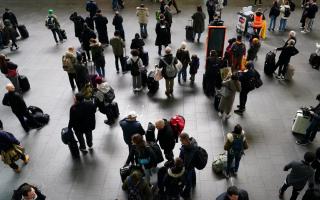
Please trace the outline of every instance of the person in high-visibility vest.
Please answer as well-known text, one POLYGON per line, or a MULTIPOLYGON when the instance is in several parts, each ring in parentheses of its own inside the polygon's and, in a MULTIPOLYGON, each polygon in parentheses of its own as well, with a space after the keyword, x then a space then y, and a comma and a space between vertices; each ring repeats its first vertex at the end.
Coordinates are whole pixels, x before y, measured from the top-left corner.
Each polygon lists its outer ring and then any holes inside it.
POLYGON ((257 10, 254 15, 254 20, 252 25, 255 31, 256 35, 259 35, 261 29, 263 24, 263 14, 261 10, 261 8, 257 9, 257 10))

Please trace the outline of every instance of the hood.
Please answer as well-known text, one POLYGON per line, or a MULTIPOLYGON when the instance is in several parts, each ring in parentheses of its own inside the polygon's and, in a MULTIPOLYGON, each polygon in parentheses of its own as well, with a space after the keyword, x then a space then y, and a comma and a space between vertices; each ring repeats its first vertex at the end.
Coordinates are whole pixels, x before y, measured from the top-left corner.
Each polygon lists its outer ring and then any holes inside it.
POLYGON ((100 47, 101 45, 101 43, 99 42, 95 43, 90 43, 90 47, 100 47))
POLYGON ((104 93, 107 93, 110 89, 111 88, 109 84, 107 82, 103 82, 103 83, 97 85, 97 89, 104 93))
POLYGON ((168 175, 174 178, 178 178, 182 176, 183 174, 184 176, 185 168, 184 166, 181 171, 178 173, 174 173, 172 172, 172 168, 169 168, 168 171, 168 175))
MULTIPOLYGON (((228 133, 227 136, 227 140, 231 142, 233 142, 234 139, 233 134, 234 133, 228 133)), ((244 136, 245 132, 244 133, 243 129, 241 135, 244 136)), ((245 136, 244 139, 245 141, 245 136)))
POLYGON ((133 56, 129 59, 132 59, 135 63, 137 61, 139 57, 137 56, 133 56))
POLYGON ((66 57, 76 57, 74 56, 76 55, 71 52, 67 51, 65 54, 66 57))

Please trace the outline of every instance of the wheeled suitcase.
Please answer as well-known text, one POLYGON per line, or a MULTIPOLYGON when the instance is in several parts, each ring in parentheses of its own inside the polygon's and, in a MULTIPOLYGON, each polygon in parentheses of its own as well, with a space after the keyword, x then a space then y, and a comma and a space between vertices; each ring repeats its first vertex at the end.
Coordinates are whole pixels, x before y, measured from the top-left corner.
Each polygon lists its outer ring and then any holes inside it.
POLYGON ((276 61, 275 63, 276 54, 273 52, 271 51, 266 54, 266 56, 264 66, 264 70, 265 74, 271 76, 276 69, 276 61))
POLYGON ((149 57, 148 52, 143 52, 141 56, 141 60, 142 60, 144 66, 148 66, 149 64, 149 57))
POLYGON ((18 79, 20 87, 22 91, 23 92, 27 92, 30 88, 30 84, 27 77, 23 75, 19 75, 18 79))
POLYGON ((284 78, 286 79, 284 80, 291 81, 293 78, 294 72, 295 70, 292 65, 288 64, 288 68, 286 73, 285 74, 284 78))
POLYGON ((142 86, 145 87, 147 86, 147 70, 145 70, 141 72, 141 78, 142 86))
POLYGON ((34 120, 42 125, 42 126, 48 124, 49 120, 50 120, 50 116, 49 115, 44 113, 39 107, 33 106, 29 106, 27 109, 28 111, 32 116, 34 120))
POLYGON ((18 30, 22 38, 24 38, 24 39, 29 37, 29 34, 27 30, 25 25, 19 25, 18 28, 18 30))
POLYGON ((60 29, 60 33, 63 39, 67 39, 66 31, 64 29, 60 29))
POLYGON ((308 116, 304 116, 302 110, 298 110, 294 119, 292 127, 292 133, 301 134, 305 135, 306 134, 306 130, 310 124, 310 117, 308 116))
POLYGON ((193 26, 187 26, 185 27, 186 33, 186 40, 189 41, 194 42, 194 31, 193 26))
POLYGON ((310 55, 309 62, 312 67, 312 68, 317 69, 319 69, 320 65, 320 56, 319 56, 315 53, 313 53, 310 55))
POLYGON ((218 93, 218 95, 217 93, 214 97, 214 107, 216 111, 219 111, 219 106, 222 96, 222 95, 218 93))
POLYGON ((153 123, 149 122, 148 125, 145 136, 146 137, 146 141, 149 142, 156 142, 155 131, 155 125, 153 123))
POLYGON ((130 165, 126 165, 128 166, 124 166, 120 168, 120 176, 123 183, 126 179, 131 173, 132 169, 130 165))
POLYGON ((159 82, 154 79, 155 73, 155 71, 150 71, 147 78, 147 85, 149 92, 154 93, 159 89, 159 82))
POLYGON ((113 118, 114 119, 118 118, 120 114, 119 111, 118 104, 115 102, 111 102, 113 103, 109 103, 105 105, 106 107, 106 111, 107 115, 113 118))

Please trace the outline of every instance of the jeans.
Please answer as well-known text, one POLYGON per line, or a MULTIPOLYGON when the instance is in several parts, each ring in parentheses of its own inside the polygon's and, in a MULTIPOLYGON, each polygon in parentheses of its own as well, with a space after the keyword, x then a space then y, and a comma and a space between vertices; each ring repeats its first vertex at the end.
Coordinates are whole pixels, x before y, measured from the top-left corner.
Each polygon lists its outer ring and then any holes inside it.
MULTIPOLYGON (((20 167, 13 161, 15 160, 12 160, 10 165, 9 166, 13 169, 17 169, 20 167)), ((20 157, 21 160, 26 161, 26 155, 25 154, 21 154, 20 157)))
POLYGON ((182 68, 178 73, 178 80, 180 83, 181 77, 182 76, 183 81, 186 82, 187 76, 187 66, 185 67, 184 65, 182 68))
POLYGON ((58 43, 57 36, 55 35, 58 35, 60 41, 64 40, 63 39, 61 35, 60 30, 56 28, 52 29, 51 30, 53 35, 56 43, 58 43))
POLYGON ((315 118, 313 118, 310 124, 306 130, 305 140, 313 141, 314 140, 317 133, 319 124, 320 124, 320 120, 315 118))
POLYGON ((240 97, 240 105, 239 109, 245 109, 247 100, 248 93, 251 91, 245 90, 241 90, 239 97, 240 97))
POLYGON ((86 142, 88 147, 92 147, 93 143, 92 145, 92 131, 84 132, 86 133, 82 132, 75 131, 75 134, 79 142, 80 146, 79 148, 82 149, 86 149, 85 141, 84 140, 84 136, 83 136, 84 134, 86 138, 86 142))
POLYGON ((76 74, 74 73, 68 73, 69 82, 72 89, 74 90, 75 89, 75 85, 74 82, 75 84, 76 74))
POLYGON ((270 18, 270 22, 268 30, 274 30, 276 25, 276 18, 278 17, 272 16, 270 18))
POLYGON ((227 171, 226 169, 227 174, 230 174, 231 170, 235 171, 233 172, 238 172, 240 162, 242 154, 240 153, 229 153, 228 151, 227 160, 227 171), (233 159, 235 162, 235 164, 233 170, 232 167, 233 159))
MULTIPOLYGON (((293 187, 292 194, 290 200, 296 200, 300 192, 303 188, 299 189, 301 188, 297 188, 293 187)), ((281 194, 285 194, 284 193, 288 188, 289 187, 293 185, 287 183, 287 181, 285 181, 284 185, 281 187, 280 192, 281 194)))
POLYGON ((166 91, 167 93, 171 93, 172 94, 173 93, 174 79, 175 78, 167 78, 166 80, 165 78, 166 87, 166 91))
POLYGON ((123 55, 117 56, 118 55, 114 55, 115 57, 115 64, 117 72, 119 72, 119 59, 120 61, 121 66, 123 73, 125 71, 124 66, 124 62, 127 62, 123 60, 125 59, 124 58, 123 55))
POLYGON ((197 40, 201 40, 200 39, 202 33, 198 33, 194 32, 194 38, 196 38, 196 34, 198 34, 198 36, 197 40))
POLYGON ((142 87, 141 74, 137 75, 139 76, 132 76, 133 85, 133 89, 141 89, 142 87))
POLYGON ((314 20, 315 19, 313 19, 306 17, 305 22, 304 31, 309 32, 311 31, 314 20))
POLYGON ((147 24, 141 23, 140 24, 140 35, 144 34, 142 33, 144 32, 147 36, 147 24))
POLYGON ((96 70, 100 77, 105 77, 105 68, 104 67, 100 67, 96 66, 96 70))
POLYGON ((279 31, 285 31, 287 22, 287 19, 281 18, 280 20, 279 31))

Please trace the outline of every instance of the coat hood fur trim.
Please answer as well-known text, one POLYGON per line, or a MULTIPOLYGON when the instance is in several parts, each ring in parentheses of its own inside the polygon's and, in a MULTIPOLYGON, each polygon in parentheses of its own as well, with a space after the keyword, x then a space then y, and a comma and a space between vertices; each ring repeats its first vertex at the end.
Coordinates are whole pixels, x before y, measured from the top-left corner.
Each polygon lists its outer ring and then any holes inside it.
MULTIPOLYGON (((233 137, 233 133, 228 133, 227 135, 227 139, 229 142, 233 142, 234 138, 233 137)), ((245 135, 244 137, 245 133, 243 130, 241 134, 243 137, 244 135, 243 139, 244 142, 246 140, 245 135)))
POLYGON ((170 167, 168 170, 168 175, 174 178, 177 178, 182 176, 185 172, 185 168, 183 167, 180 173, 176 174, 173 173, 170 167))

